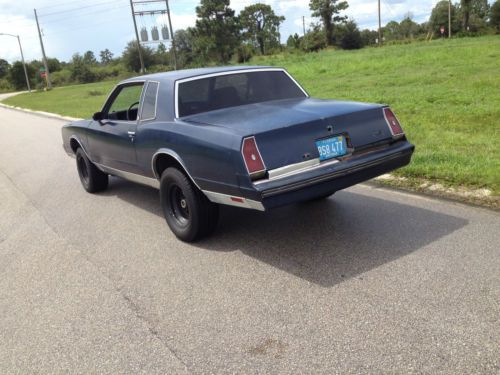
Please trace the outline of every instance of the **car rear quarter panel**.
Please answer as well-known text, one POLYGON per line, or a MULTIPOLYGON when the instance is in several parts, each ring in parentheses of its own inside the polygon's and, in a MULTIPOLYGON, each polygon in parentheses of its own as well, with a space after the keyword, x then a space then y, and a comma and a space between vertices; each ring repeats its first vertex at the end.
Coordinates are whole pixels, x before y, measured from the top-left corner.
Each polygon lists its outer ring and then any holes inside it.
POLYGON ((171 150, 180 157, 188 172, 198 186, 203 190, 215 191, 228 194, 238 194, 238 176, 243 174, 243 166, 239 152, 241 137, 234 134, 226 129, 216 126, 193 124, 180 121, 173 121, 169 122, 159 122, 139 125, 136 135, 136 147, 138 162, 144 169, 148 177, 154 177, 152 166, 153 155, 160 150, 171 150))

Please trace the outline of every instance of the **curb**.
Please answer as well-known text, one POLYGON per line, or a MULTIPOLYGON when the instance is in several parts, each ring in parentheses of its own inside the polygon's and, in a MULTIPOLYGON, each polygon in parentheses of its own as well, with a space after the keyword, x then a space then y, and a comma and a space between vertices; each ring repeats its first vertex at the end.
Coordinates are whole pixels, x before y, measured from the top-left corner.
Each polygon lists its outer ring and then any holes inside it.
POLYGON ((36 115, 47 118, 55 119, 65 121, 73 121, 82 120, 81 118, 77 118, 66 116, 64 116, 52 113, 41 111, 37 111, 24 108, 20 107, 13 106, 2 103, 0 103, 0 107, 14 110, 31 114, 36 115))

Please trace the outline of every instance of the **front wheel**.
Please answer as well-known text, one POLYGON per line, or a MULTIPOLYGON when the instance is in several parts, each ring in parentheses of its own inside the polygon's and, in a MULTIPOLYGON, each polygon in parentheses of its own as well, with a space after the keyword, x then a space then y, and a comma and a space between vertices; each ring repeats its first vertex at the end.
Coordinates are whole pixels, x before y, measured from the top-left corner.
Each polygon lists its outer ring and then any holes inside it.
POLYGON ((104 190, 108 187, 108 175, 98 169, 88 158, 82 148, 78 148, 76 152, 76 160, 77 168, 81 183, 86 191, 90 193, 95 193, 104 190))
POLYGON ((180 239, 187 242, 195 241, 209 235, 214 231, 217 224, 219 211, 217 205, 209 201, 192 183, 187 176, 176 168, 167 168, 162 174, 160 184, 160 200, 166 221, 173 233, 180 239))

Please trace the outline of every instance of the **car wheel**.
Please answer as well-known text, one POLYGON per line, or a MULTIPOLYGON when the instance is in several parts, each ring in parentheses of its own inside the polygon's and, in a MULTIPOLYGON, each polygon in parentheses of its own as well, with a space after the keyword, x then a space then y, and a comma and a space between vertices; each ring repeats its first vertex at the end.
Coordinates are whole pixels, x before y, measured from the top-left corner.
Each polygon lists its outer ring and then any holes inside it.
POLYGON ((86 191, 90 193, 94 193, 105 190, 108 186, 108 175, 99 170, 88 158, 82 148, 78 148, 76 152, 76 160, 77 168, 81 183, 86 191))
POLYGON ((187 242, 195 241, 211 234, 215 230, 218 220, 219 212, 218 205, 211 202, 195 187, 186 175, 176 168, 167 168, 162 174, 160 184, 160 199, 165 218, 172 232, 180 239, 187 242))

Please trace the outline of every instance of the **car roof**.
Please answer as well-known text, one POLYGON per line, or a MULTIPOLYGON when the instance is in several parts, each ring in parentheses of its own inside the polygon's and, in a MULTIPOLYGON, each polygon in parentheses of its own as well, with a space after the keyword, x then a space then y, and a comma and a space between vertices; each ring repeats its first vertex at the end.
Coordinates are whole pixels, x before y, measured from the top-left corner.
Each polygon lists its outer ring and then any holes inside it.
POLYGON ((200 68, 192 69, 188 69, 157 73, 139 76, 127 79, 119 83, 125 83, 149 80, 163 82, 174 82, 179 80, 212 74, 244 70, 254 70, 277 69, 283 69, 278 67, 264 66, 227 66, 223 67, 200 68))

